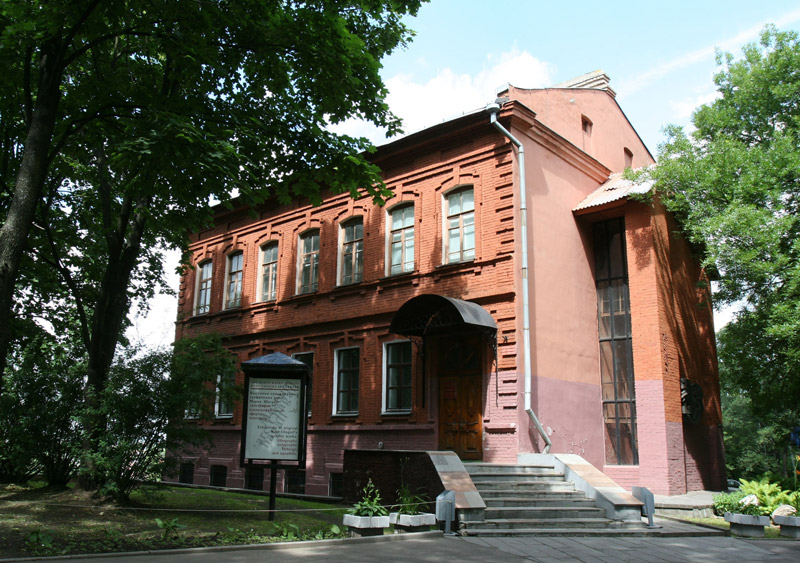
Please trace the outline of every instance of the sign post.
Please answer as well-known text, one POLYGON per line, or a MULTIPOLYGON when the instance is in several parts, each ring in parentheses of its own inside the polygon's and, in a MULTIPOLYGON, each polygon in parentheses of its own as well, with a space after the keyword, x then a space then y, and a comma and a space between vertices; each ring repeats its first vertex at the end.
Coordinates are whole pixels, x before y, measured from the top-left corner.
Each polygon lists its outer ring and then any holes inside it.
POLYGON ((306 456, 307 418, 306 390, 308 382, 308 367, 304 363, 280 353, 274 353, 241 363, 245 378, 240 463, 240 467, 253 467, 267 461, 270 468, 270 481, 269 520, 274 520, 277 479, 277 470, 281 468, 304 469, 306 456))

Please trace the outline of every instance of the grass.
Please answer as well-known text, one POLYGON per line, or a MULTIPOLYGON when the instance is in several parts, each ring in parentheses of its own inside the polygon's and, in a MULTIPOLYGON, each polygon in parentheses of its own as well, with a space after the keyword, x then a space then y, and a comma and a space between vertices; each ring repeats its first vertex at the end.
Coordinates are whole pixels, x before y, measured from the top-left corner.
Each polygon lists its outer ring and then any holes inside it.
MULTIPOLYGON (((689 522, 716 527, 725 530, 730 530, 730 524, 721 517, 714 516, 712 517, 698 518, 688 517, 683 519, 689 522)), ((780 528, 773 526, 766 526, 765 537, 768 539, 780 538, 780 528)))
POLYGON ((347 507, 292 499, 277 498, 275 522, 269 522, 267 511, 269 502, 268 496, 210 490, 172 487, 142 488, 131 495, 131 504, 123 507, 97 499, 88 494, 70 489, 54 490, 32 482, 27 486, 0 486, 0 558, 45 555, 61 555, 161 549, 313 539, 341 536, 340 526, 347 507))

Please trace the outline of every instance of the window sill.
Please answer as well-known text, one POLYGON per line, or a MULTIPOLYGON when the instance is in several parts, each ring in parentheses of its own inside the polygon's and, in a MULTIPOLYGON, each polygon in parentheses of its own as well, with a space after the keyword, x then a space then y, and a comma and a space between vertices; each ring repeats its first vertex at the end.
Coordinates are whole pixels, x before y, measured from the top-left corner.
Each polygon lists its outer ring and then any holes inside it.
POLYGON ((411 415, 413 411, 409 410, 399 411, 386 411, 381 413, 381 417, 396 418, 403 417, 407 417, 411 415))
POLYGON ((466 265, 471 265, 475 264, 476 260, 475 258, 457 262, 452 262, 438 265, 434 268, 437 270, 441 270, 449 268, 457 268, 462 267, 466 265))

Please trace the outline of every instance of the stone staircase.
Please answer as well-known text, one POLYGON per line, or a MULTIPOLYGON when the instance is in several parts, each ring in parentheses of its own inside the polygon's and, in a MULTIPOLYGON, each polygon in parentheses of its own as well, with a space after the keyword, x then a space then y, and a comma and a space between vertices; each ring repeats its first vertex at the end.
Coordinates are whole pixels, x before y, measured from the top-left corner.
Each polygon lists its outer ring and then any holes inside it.
POLYGON ((465 465, 475 486, 486 504, 484 520, 467 520, 459 522, 462 533, 473 536, 545 535, 608 535, 611 530, 632 532, 644 528, 641 522, 621 522, 607 518, 605 510, 597 507, 594 500, 588 498, 571 483, 566 480, 564 474, 550 466, 542 465, 499 465, 484 463, 469 463, 465 465))

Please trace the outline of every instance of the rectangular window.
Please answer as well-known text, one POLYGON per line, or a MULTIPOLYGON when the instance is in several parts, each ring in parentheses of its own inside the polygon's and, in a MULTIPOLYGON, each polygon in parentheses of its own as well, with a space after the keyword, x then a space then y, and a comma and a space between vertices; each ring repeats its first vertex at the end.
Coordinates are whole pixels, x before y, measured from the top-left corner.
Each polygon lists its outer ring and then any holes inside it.
POLYGON ((261 282, 261 301, 272 301, 276 300, 277 294, 277 273, 278 243, 271 243, 262 247, 261 282))
POLYGON ((472 188, 465 188, 449 193, 446 197, 446 204, 445 249, 446 263, 455 263, 475 259, 475 228, 474 205, 474 194, 472 188))
POLYGON ((227 375, 218 376, 215 401, 215 418, 229 418, 233 417, 234 411, 234 406, 232 397, 233 393, 234 381, 234 374, 225 374, 227 375))
POLYGON ((340 270, 340 285, 346 285, 360 282, 362 280, 363 268, 363 224, 361 218, 349 221, 341 227, 340 270))
POLYGON ((194 463, 188 462, 182 462, 180 465, 179 482, 186 484, 193 484, 194 480, 194 463))
POLYGON ((390 256, 390 261, 389 275, 394 275, 414 271, 414 205, 406 205, 401 207, 393 209, 390 214, 389 252, 390 256))
POLYGON ((263 467, 255 467, 249 466, 245 468, 245 488, 252 490, 263 490, 264 476, 264 471, 263 467))
POLYGON ((624 465, 638 464, 636 429, 636 413, 629 295, 625 246, 624 222, 621 218, 595 224, 593 228, 598 312, 601 388, 605 433, 605 463, 624 465))
POLYGON ((199 265, 197 269, 197 282, 195 315, 207 314, 210 310, 211 286, 212 280, 212 261, 208 260, 199 265))
POLYGON ((386 343, 384 347, 384 412, 410 412, 412 405, 412 345, 410 341, 386 343))
POLYGON ((319 231, 317 230, 305 234, 300 237, 299 270, 298 293, 303 294, 317 291, 318 285, 319 250, 320 246, 319 231))
POLYGON ((343 473, 335 473, 331 472, 329 475, 329 496, 334 497, 343 497, 343 473))
POLYGON ((243 253, 238 252, 228 257, 227 297, 226 304, 227 308, 239 307, 241 305, 242 285, 243 253))
POLYGON ((293 358, 302 362, 309 367, 306 391, 307 411, 307 416, 311 417, 312 409, 312 384, 314 377, 314 352, 307 352, 303 353, 294 354, 293 358))
POLYGON ((219 487, 225 487, 227 484, 227 467, 220 465, 210 465, 210 486, 219 487))
POLYGON ((285 473, 284 492, 296 494, 305 494, 305 490, 306 472, 303 470, 292 470, 286 469, 285 473))
POLYGON ((335 395, 334 414, 358 414, 359 387, 359 364, 360 356, 358 348, 337 349, 335 358, 335 395))

